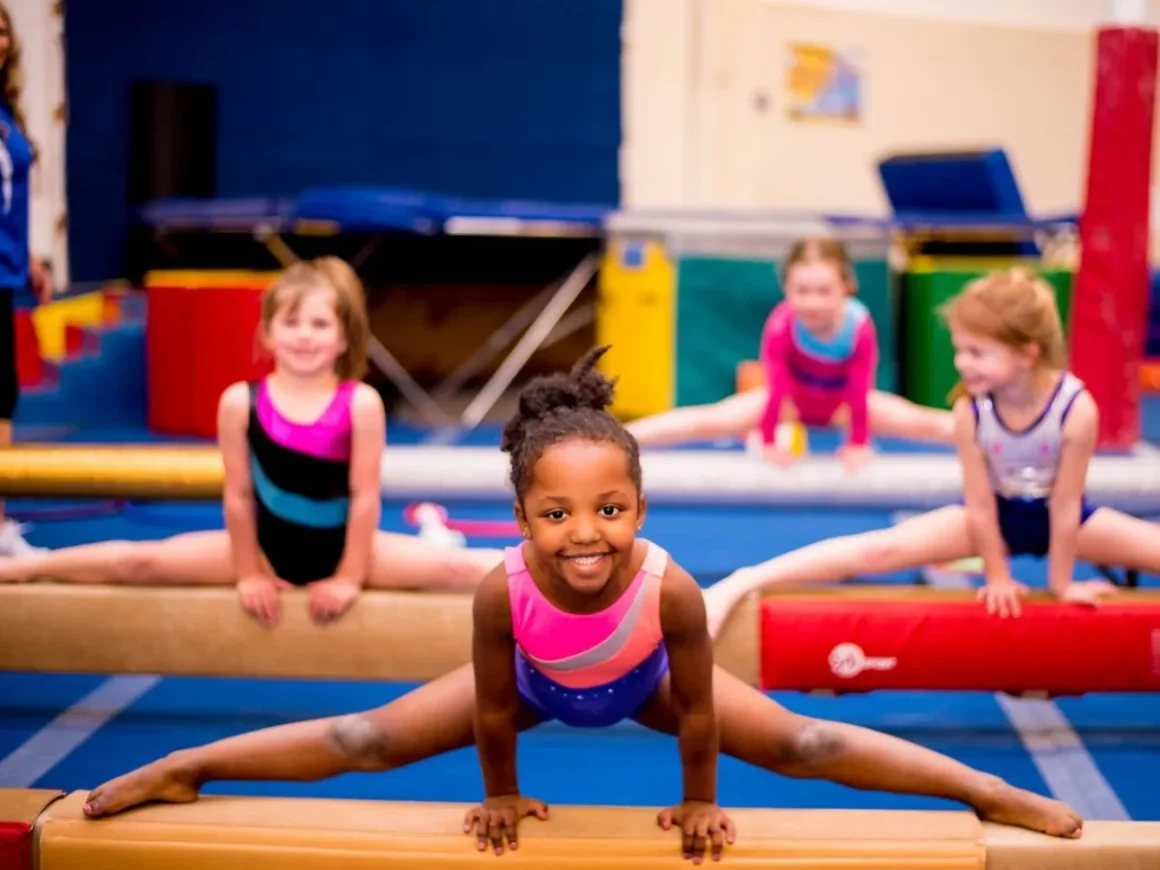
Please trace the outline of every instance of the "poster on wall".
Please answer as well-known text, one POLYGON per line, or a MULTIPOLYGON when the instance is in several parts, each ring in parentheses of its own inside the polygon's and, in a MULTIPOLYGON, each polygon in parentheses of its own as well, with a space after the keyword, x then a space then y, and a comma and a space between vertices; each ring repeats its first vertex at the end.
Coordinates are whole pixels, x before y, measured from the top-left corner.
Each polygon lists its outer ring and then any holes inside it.
POLYGON ((862 75, 859 54, 853 50, 839 50, 816 44, 790 44, 788 79, 788 114, 791 119, 800 122, 821 122, 855 124, 860 120, 862 108, 862 75))

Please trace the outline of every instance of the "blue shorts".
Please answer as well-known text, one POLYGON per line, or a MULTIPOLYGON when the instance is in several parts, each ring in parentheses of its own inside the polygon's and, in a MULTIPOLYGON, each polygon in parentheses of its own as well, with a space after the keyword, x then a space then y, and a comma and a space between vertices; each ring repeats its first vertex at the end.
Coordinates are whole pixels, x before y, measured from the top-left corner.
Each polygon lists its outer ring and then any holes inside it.
POLYGON ((581 689, 565 687, 547 677, 530 664, 517 648, 516 655, 516 676, 518 692, 523 702, 544 721, 557 720, 569 726, 590 728, 607 727, 634 716, 652 696, 668 670, 667 652, 663 642, 635 669, 622 677, 603 685, 581 689))
MULTIPOLYGON (((1049 502, 1045 499, 1012 499, 996 495, 998 522, 1002 536, 1011 555, 1029 555, 1044 557, 1049 552, 1050 532, 1049 502)), ((1096 510, 1085 498, 1082 503, 1080 521, 1082 525, 1096 510)))

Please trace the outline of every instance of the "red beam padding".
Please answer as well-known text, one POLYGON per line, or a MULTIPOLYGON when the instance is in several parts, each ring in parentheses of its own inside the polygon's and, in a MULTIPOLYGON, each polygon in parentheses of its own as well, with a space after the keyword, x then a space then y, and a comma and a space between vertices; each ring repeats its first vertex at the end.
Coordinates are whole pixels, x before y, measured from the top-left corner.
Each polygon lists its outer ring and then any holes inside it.
POLYGON ((1098 31, 1096 76, 1090 133, 1087 187, 1080 229, 1082 255, 1071 302, 1071 368, 1087 385, 1100 410, 1099 446, 1121 450, 1139 442, 1139 369, 1146 327, 1149 291, 1148 248, 1154 101, 1157 69, 1157 31, 1143 28, 1109 28, 1098 31))
POLYGON ((1021 617, 1002 619, 988 614, 969 589, 960 595, 899 593, 899 598, 810 595, 776 595, 761 602, 761 683, 765 690, 860 692, 878 690, 969 690, 1076 695, 1091 691, 1160 692, 1160 597, 1122 593, 1119 601, 1094 609, 1042 600, 1025 602, 1021 617))
POLYGON ((32 826, 22 822, 6 822, 0 821, 0 869, 5 870, 32 870, 32 826))

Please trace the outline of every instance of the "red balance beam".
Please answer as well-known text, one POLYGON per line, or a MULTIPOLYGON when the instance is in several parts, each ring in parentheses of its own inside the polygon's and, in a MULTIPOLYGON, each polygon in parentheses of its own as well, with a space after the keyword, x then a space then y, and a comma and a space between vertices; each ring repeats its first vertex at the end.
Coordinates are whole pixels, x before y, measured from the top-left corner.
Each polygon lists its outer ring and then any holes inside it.
POLYGON ((1127 591, 1098 608, 1058 603, 1039 595, 1025 601, 1021 617, 1005 619, 989 615, 972 590, 885 589, 881 587, 859 590, 846 587, 823 593, 774 595, 761 602, 761 685, 768 690, 859 692, 878 690, 967 690, 1076 695, 1094 691, 1160 692, 1160 594, 1127 591))

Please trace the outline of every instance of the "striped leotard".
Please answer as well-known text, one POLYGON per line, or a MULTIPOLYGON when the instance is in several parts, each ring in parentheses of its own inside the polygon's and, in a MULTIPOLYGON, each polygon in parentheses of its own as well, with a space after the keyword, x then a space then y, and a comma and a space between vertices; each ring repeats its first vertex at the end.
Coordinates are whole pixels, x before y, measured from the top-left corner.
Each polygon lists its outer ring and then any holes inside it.
POLYGON ((349 482, 352 432, 351 404, 357 382, 340 382, 332 401, 313 424, 298 424, 280 414, 271 400, 265 380, 250 384, 250 413, 247 431, 259 546, 278 577, 299 585, 332 576, 340 563, 345 546, 350 490, 349 482))
MULTIPOLYGON (((991 395, 972 399, 976 423, 976 439, 984 455, 995 496, 1000 530, 1011 555, 1046 555, 1049 549, 1050 531, 1049 500, 1052 492, 1062 447, 1062 430, 1075 400, 1085 388, 1083 382, 1069 372, 1064 372, 1037 421, 1019 431, 1011 430, 1002 419, 991 395)), ((1094 513, 1094 508, 1084 499, 1081 511, 1081 524, 1094 513)))
POLYGON ((669 667, 660 618, 660 589, 669 554, 649 541, 643 566, 617 601, 603 611, 592 614, 571 614, 554 607, 537 587, 519 546, 506 549, 505 558, 516 650, 516 674, 518 690, 523 701, 545 720, 554 719, 575 727, 605 727, 632 716, 650 698, 669 667))

